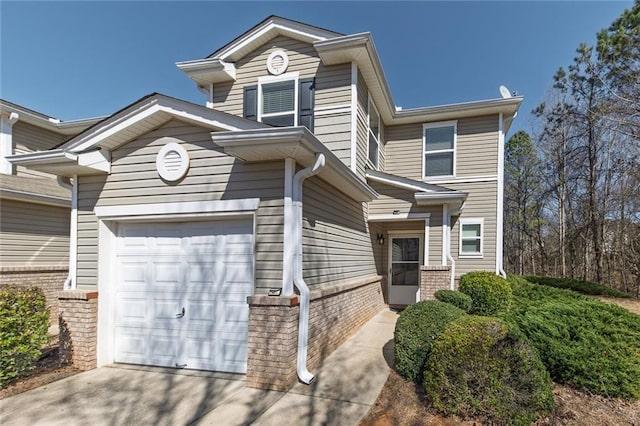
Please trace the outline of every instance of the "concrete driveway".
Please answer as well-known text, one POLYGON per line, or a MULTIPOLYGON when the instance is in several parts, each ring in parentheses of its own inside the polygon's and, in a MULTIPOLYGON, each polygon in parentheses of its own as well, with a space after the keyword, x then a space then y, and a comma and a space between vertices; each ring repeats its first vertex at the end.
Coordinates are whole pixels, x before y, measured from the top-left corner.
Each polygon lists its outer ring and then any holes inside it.
POLYGON ((354 425, 365 415, 374 403, 388 376, 393 360, 393 332, 398 314, 385 309, 370 321, 355 335, 333 353, 315 373, 317 377, 311 386, 297 384, 287 393, 245 388, 243 375, 195 372, 184 370, 123 366, 98 368, 0 401, 0 422, 2 426, 25 425, 92 425, 247 425, 354 425))

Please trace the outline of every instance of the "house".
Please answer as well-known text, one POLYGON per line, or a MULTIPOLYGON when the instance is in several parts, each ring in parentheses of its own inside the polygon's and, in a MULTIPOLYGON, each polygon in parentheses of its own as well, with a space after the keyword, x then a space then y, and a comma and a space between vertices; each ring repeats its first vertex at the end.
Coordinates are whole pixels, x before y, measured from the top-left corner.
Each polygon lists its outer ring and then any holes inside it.
POLYGON ((8 156, 47 150, 66 141, 100 119, 93 119, 64 122, 4 100, 0 100, 0 285, 38 285, 45 294, 50 311, 50 320, 56 320, 58 299, 56 294, 68 276, 71 186, 64 178, 19 166, 14 166, 7 160, 8 156))
POLYGON ((51 151, 11 155, 13 165, 72 179, 73 185, 72 232, 71 288, 59 294, 64 323, 72 339, 74 362, 83 369, 117 362, 242 373, 250 386, 285 390, 298 379, 310 384, 317 364, 385 305, 405 305, 433 296, 435 289, 453 287, 460 273, 481 269, 501 273, 503 161, 504 136, 522 100, 514 97, 404 110, 395 107, 370 33, 344 35, 273 15, 203 59, 176 63, 204 96, 204 106, 153 93, 98 122, 51 151))

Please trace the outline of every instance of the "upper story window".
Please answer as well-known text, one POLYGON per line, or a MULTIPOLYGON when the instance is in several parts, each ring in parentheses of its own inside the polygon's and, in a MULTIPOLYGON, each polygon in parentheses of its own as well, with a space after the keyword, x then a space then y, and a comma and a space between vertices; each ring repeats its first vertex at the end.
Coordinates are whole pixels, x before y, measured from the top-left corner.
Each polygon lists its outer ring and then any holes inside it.
POLYGON ((483 253, 483 219, 460 218, 460 227, 459 255, 463 257, 482 257, 483 253))
POLYGON ((380 134, 380 119, 379 114, 372 100, 369 97, 368 104, 368 150, 367 157, 369 162, 374 169, 379 169, 380 134))
POLYGON ((257 86, 244 86, 244 117, 256 121, 279 127, 296 126, 305 126, 312 131, 314 126, 314 102, 315 78, 298 79, 298 72, 273 76, 259 77, 257 86))
POLYGON ((455 150, 457 131, 457 122, 430 123, 423 126, 423 154, 424 158, 423 165, 423 178, 426 179, 434 177, 450 177, 455 175, 455 150))

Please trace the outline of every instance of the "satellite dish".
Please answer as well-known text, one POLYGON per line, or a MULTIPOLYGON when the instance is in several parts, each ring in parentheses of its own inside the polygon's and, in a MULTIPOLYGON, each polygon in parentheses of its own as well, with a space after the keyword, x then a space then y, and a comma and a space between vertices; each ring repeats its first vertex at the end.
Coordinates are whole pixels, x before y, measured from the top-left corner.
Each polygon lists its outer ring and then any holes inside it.
POLYGON ((511 93, 507 87, 503 85, 502 84, 499 88, 500 93, 503 99, 511 98, 512 97, 511 93))

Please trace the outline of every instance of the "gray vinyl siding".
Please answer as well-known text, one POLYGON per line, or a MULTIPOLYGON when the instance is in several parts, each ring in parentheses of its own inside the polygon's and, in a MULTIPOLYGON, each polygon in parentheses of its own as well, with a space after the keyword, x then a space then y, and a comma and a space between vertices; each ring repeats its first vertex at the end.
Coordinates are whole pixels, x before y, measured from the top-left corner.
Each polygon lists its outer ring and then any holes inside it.
POLYGON ((29 203, 18 201, 3 199, 0 204, 0 265, 5 266, 64 266, 68 265, 69 243, 69 231, 70 213, 68 208, 29 203))
MULTIPOLYGON (((498 163, 498 115, 493 115, 479 117, 465 118, 457 121, 456 163, 456 177, 461 178, 466 177, 496 175, 498 163)), ((422 123, 392 126, 386 127, 386 151, 385 172, 416 180, 422 180, 423 148, 423 130, 422 123)))
POLYGON ((383 268, 375 262, 381 258, 376 256, 377 245, 374 232, 370 232, 366 217, 366 206, 359 202, 355 202, 317 177, 308 179, 304 184, 303 225, 303 264, 304 278, 309 286, 317 288, 351 278, 355 278, 377 273, 383 268))
POLYGON ((234 82, 219 83, 214 85, 213 108, 239 116, 243 116, 243 87, 258 84, 258 78, 270 75, 266 66, 268 57, 274 50, 282 50, 288 55, 289 63, 286 73, 299 72, 299 79, 315 77, 314 133, 329 149, 349 167, 350 161, 350 149, 351 133, 350 120, 351 114, 349 110, 338 112, 330 112, 330 109, 343 109, 351 105, 351 64, 343 64, 332 66, 324 66, 312 45, 285 37, 278 36, 247 55, 236 63, 236 78, 234 82))
POLYGON ((264 292, 266 288, 281 287, 282 277, 282 253, 284 161, 252 164, 244 164, 226 154, 211 141, 210 131, 174 120, 113 151, 111 175, 105 176, 83 176, 79 178, 78 257, 78 287, 84 289, 94 289, 97 283, 98 241, 97 219, 93 213, 95 206, 127 205, 197 201, 227 200, 260 197, 260 202, 256 217, 256 292, 264 292), (190 156, 190 167, 186 176, 180 183, 167 185, 159 177, 156 170, 156 154, 165 143, 157 139, 167 136, 177 137, 190 156))
MULTIPOLYGON (((368 151, 368 100, 369 98, 367 86, 361 73, 358 71, 357 94, 357 133, 356 144, 357 148, 356 155, 356 163, 357 167, 356 172, 359 176, 364 177, 366 168, 369 168, 367 155, 368 151)), ((386 134, 384 125, 380 121, 380 135, 379 170, 384 170, 386 158, 385 147, 384 143, 386 134)))
POLYGON ((460 216, 452 218, 451 239, 451 253, 456 262, 456 275, 458 276, 470 271, 481 270, 495 271, 496 259, 496 226, 497 204, 497 182, 481 182, 477 183, 472 183, 449 185, 448 186, 454 189, 458 189, 470 193, 460 216), (459 218, 481 218, 484 220, 483 225, 483 258, 459 258, 459 235, 460 227, 459 218))
MULTIPOLYGON (((12 126, 12 138, 14 146, 14 154, 21 154, 48 150, 58 145, 66 140, 66 136, 34 126, 30 124, 19 121, 12 126)), ((41 172, 30 170, 22 166, 18 166, 14 172, 19 176, 46 177, 55 178, 55 176, 41 172)))

